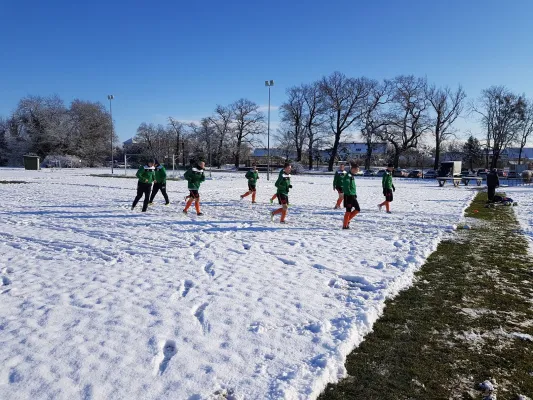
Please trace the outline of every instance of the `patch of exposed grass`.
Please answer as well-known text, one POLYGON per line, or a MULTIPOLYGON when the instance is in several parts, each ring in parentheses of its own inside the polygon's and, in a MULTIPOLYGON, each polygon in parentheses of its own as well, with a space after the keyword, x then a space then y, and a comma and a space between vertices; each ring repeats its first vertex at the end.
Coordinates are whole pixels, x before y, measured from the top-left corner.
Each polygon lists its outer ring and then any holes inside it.
POLYGON ((0 184, 25 184, 30 182, 20 181, 10 181, 0 180, 0 184))
MULTIPOLYGON (((90 176, 96 177, 115 178, 135 179, 139 179, 134 175, 129 175, 131 176, 126 175, 110 174, 90 174, 90 176)), ((167 177, 166 181, 179 181, 184 180, 181 178, 172 178, 167 177)))
POLYGON ((516 399, 519 394, 531 396, 533 392, 533 341, 519 338, 515 333, 533 335, 533 260, 528 253, 526 240, 519 234, 519 227, 511 207, 485 208, 486 193, 479 193, 465 213, 470 218, 474 229, 456 232, 459 240, 443 241, 417 274, 415 284, 387 302, 384 313, 365 340, 347 359, 346 366, 349 377, 334 385, 328 385, 320 400, 361 399, 397 400, 402 399, 477 399, 481 396, 475 389, 476 384, 490 378, 496 382, 498 399, 516 399))

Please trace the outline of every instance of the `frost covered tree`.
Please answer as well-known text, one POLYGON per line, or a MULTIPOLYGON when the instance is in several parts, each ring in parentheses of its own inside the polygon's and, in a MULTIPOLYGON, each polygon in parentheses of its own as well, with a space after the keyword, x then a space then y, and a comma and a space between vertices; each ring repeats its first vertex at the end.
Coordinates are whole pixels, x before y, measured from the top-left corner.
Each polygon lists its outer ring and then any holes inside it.
POLYGON ((461 86, 454 92, 448 87, 443 89, 432 86, 427 88, 426 94, 432 113, 431 117, 433 122, 432 125, 433 134, 435 138, 435 151, 434 170, 438 169, 440 162, 440 155, 442 144, 451 137, 454 133, 452 126, 463 110, 464 102, 466 95, 461 86))
MULTIPOLYGON (((67 154, 77 155, 90 167, 101 165, 110 155, 111 135, 112 129, 110 116, 105 107, 102 103, 89 102, 76 99, 71 104, 68 112, 69 118, 69 131, 67 141, 67 154)), ((118 138, 115 133, 113 136, 113 142, 117 142, 118 138)))
POLYGON ((339 72, 335 72, 327 77, 323 77, 320 83, 321 97, 322 105, 328 121, 330 130, 333 136, 333 146, 330 158, 328 164, 328 170, 332 172, 339 145, 344 133, 348 129, 362 117, 364 103, 369 94, 371 85, 367 78, 350 78, 339 72))
POLYGON ((143 156, 158 159, 161 163, 165 160, 169 160, 175 149, 175 135, 174 131, 160 124, 156 125, 151 123, 149 124, 143 122, 139 125, 135 139, 139 144, 143 144, 143 156))
POLYGON ((392 145, 394 152, 393 161, 395 169, 398 167, 401 154, 409 149, 417 147, 422 136, 430 130, 430 122, 428 118, 428 102, 426 96, 426 79, 422 78, 418 78, 412 76, 399 76, 395 78, 390 82, 391 88, 391 102, 385 115, 386 123, 384 127, 379 132, 380 138, 388 142, 392 145))
POLYGON ((243 98, 230 105, 230 107, 234 120, 234 126, 232 138, 233 140, 233 155, 235 167, 239 167, 244 145, 250 145, 255 136, 262 134, 266 131, 264 122, 265 118, 263 113, 259 111, 259 106, 254 102, 243 98))

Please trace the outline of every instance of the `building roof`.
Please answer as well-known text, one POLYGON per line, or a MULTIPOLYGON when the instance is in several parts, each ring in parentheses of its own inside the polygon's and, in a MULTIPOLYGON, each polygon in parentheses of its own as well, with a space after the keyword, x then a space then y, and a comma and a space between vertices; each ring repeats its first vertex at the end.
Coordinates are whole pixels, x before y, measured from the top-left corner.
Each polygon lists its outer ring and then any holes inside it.
MULTIPOLYGON (((519 153, 520 149, 518 148, 508 148, 502 152, 502 156, 506 157, 510 159, 518 159, 519 157, 519 153)), ((522 151, 521 159, 533 159, 533 147, 524 147, 522 151)))

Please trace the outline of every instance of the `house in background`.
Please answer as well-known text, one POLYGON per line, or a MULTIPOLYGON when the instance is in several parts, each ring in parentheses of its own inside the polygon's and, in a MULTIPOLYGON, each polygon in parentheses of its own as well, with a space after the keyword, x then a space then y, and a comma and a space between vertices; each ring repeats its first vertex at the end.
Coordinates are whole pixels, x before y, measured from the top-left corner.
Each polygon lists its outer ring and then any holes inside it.
MULTIPOLYGON (((511 164, 515 164, 518 163, 520 148, 508 148, 503 150, 500 156, 504 160, 511 164)), ((521 164, 527 164, 533 161, 533 147, 525 147, 522 149, 521 160, 521 164)))

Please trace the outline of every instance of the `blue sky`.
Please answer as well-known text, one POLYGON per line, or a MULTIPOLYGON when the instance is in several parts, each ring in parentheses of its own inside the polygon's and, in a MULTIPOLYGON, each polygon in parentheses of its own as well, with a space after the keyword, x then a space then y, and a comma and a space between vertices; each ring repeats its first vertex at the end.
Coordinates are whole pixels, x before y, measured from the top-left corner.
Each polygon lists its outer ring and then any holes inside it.
MULTIPOLYGON (((2 0, 0 4, 1 25, 0 46, 0 115, 6 116, 23 96, 57 94, 68 103, 76 98, 107 103, 107 94, 114 94, 113 113, 117 133, 124 140, 132 136, 141 122, 165 123, 168 115, 185 120, 196 120, 211 114, 216 104, 228 104, 245 96, 261 105, 267 105, 268 93, 264 80, 275 79, 271 103, 277 107, 283 100, 286 87, 315 80, 336 70, 355 77, 363 75, 378 79, 403 74, 425 76, 437 85, 463 85, 470 99, 477 97, 482 89, 494 84, 502 84, 517 92, 533 96, 533 0, 515 0, 509 2, 486 0, 455 1, 336 1, 189 1, 93 1, 87 2, 2 0)), ((460 129, 479 130, 473 121, 459 121, 460 129)), ((274 110, 273 122, 279 118, 274 110)))

